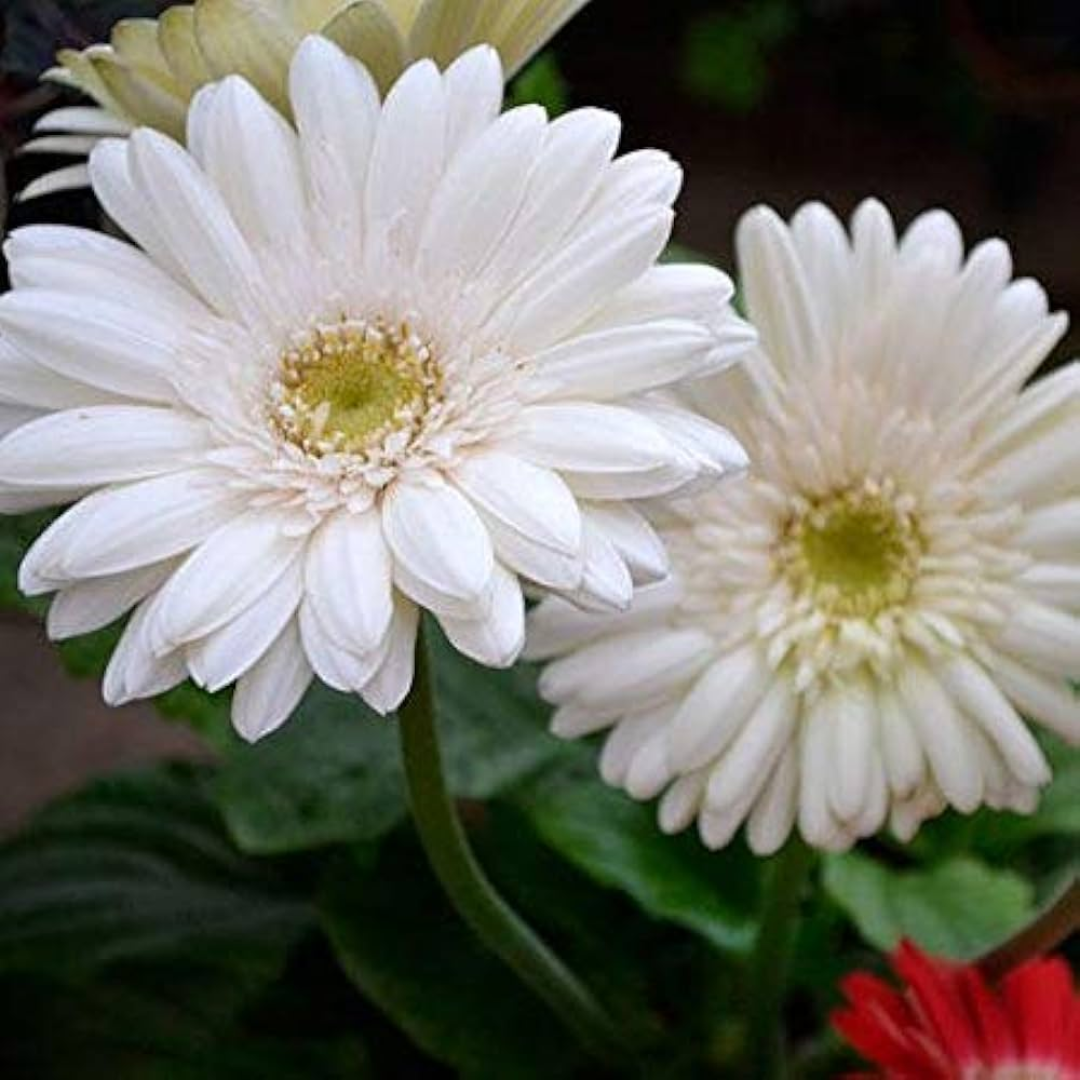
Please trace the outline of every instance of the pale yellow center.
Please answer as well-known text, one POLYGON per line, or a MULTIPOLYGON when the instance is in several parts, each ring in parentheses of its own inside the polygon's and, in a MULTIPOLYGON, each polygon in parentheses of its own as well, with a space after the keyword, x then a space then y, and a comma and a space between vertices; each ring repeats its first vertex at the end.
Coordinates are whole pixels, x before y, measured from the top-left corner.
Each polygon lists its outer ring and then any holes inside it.
POLYGON ((272 421, 279 434, 314 457, 337 453, 367 455, 396 436, 406 445, 417 434, 434 403, 441 397, 442 375, 429 347, 406 326, 391 326, 381 321, 369 322, 351 321, 315 329, 283 357, 271 391, 272 421))
POLYGON ((810 502, 793 515, 786 529, 781 558, 789 577, 798 592, 810 594, 818 608, 831 616, 872 618, 883 610, 903 603, 909 595, 914 582, 923 545, 913 515, 901 509, 896 500, 885 496, 871 486, 844 490, 810 502))

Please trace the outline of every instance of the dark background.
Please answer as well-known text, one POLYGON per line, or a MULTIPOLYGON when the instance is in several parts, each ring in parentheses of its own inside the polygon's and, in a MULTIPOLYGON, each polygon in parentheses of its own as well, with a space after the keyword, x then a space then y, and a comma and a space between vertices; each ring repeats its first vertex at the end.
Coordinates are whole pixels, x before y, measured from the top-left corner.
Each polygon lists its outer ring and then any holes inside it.
MULTIPOLYGON (((594 0, 557 40, 554 52, 570 105, 605 104, 625 117, 627 147, 661 146, 680 158, 688 173, 678 229, 679 241, 732 268, 731 237, 739 213, 763 200, 788 215, 804 199, 823 198, 845 216, 868 194, 883 198, 902 223, 928 207, 943 206, 959 217, 969 241, 1000 234, 1013 246, 1018 273, 1040 279, 1056 307, 1080 310, 1080 2, 1076 0, 942 0, 750 0, 594 0)), ((21 819, 40 799, 70 787, 84 774, 170 752, 198 752, 194 740, 179 728, 161 726, 149 706, 110 713, 100 705, 96 685, 67 683, 37 624, 8 615, 0 618, 0 680, 6 696, 0 743, 5 779, 0 798, 0 831, 21 819)), ((165 6, 153 0, 2 0, 5 39, 0 57, 0 138, 12 191, 39 172, 67 161, 11 157, 35 116, 61 97, 35 81, 59 45, 84 46, 102 38, 116 17, 153 13, 165 6)), ((93 198, 76 193, 11 208, 9 226, 38 219, 92 223, 93 198)), ((1074 328, 1055 363, 1080 352, 1080 334, 1074 328)), ((547 94, 558 81, 546 67, 536 81, 547 94)))

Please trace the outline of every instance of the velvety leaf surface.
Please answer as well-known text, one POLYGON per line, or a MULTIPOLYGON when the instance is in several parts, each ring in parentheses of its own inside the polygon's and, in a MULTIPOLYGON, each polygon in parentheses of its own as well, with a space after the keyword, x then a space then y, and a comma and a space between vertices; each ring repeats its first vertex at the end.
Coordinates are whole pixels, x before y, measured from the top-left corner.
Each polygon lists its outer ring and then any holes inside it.
POLYGON ((588 754, 583 754, 575 765, 550 773, 523 791, 517 799, 536 830, 548 845, 601 884, 623 891, 653 917, 678 924, 698 934, 718 948, 737 953, 747 953, 753 942, 758 863, 738 844, 721 853, 709 853, 694 836, 665 837, 657 827, 654 807, 634 802, 630 797, 606 787, 596 776, 588 754))
POLYGON ((216 812, 201 793, 190 771, 178 768, 103 780, 46 810, 24 833, 0 848, 0 972, 34 970, 77 975, 114 961, 158 955, 183 955, 186 960, 216 956, 222 949, 258 968, 276 970, 292 942, 311 923, 308 905, 289 894, 275 874, 244 859, 231 848, 216 812))
POLYGON ((566 1032, 546 1009, 503 964, 484 949, 452 910, 423 866, 421 854, 410 844, 388 845, 375 860, 341 858, 328 876, 321 904, 323 923, 345 971, 359 989, 429 1054, 452 1067, 458 1076, 478 1078, 553 1078, 570 1075, 581 1059, 566 1032))
POLYGON ((997 869, 971 858, 958 857, 924 870, 896 870, 867 856, 855 853, 827 858, 823 880, 826 891, 849 916, 868 944, 883 950, 892 950, 904 936, 932 953, 963 960, 974 958, 1018 931, 1033 915, 1034 890, 1028 882, 1009 870, 997 869))
MULTIPOLYGON (((289 852, 338 842, 375 840, 406 818, 407 807, 395 720, 375 716, 358 698, 315 687, 297 712, 279 732, 254 747, 241 747, 229 756, 211 788, 237 843, 246 851, 263 854, 289 852)), ((445 762, 452 790, 461 797, 486 799, 528 777, 562 751, 560 744, 543 730, 543 711, 532 692, 532 673, 522 668, 507 672, 490 671, 468 662, 437 637, 432 643, 445 762)))

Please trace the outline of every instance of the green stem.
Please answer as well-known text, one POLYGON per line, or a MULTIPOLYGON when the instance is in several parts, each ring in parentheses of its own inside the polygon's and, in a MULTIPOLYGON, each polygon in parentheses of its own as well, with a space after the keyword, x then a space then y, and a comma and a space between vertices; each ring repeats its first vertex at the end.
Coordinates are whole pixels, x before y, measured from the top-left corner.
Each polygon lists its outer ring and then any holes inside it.
POLYGON ((426 647, 422 634, 417 644, 417 665, 412 691, 398 713, 401 743, 412 813, 430 865, 458 913, 484 943, 548 1004, 593 1055, 613 1066, 626 1056, 626 1043, 592 995, 494 889, 471 850, 446 784, 436 726, 435 705, 426 647))
POLYGON ((800 901, 813 861, 813 852, 799 840, 793 839, 774 861, 768 877, 760 927, 751 960, 745 1052, 746 1060, 745 1076, 769 1080, 785 1076, 785 1038, 783 1014, 790 965, 797 932, 800 901))

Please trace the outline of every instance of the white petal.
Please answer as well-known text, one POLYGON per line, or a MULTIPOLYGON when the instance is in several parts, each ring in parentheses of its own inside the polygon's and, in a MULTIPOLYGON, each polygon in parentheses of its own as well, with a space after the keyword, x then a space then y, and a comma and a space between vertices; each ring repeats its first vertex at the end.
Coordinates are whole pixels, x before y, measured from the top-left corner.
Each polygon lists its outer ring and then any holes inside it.
POLYGON ((535 356, 531 392, 535 397, 551 400, 583 399, 612 400, 708 373, 715 344, 712 332, 702 323, 688 320, 672 319, 602 330, 566 340, 535 356))
POLYGON ((370 679, 381 663, 385 655, 386 641, 362 656, 348 652, 336 644, 322 625, 309 602, 300 606, 299 625, 303 645, 307 656, 317 676, 330 687, 345 693, 359 692, 370 679))
POLYGON ((606 612, 625 610, 631 602, 633 595, 633 580, 626 562, 616 547, 603 532, 585 520, 583 530, 582 575, 579 587, 566 595, 582 606, 606 612))
POLYGON ((90 187, 91 177, 89 167, 81 162, 50 171, 28 183, 18 194, 15 201, 19 203, 58 193, 90 187))
POLYGON ((1018 547, 1030 549, 1044 559, 1074 559, 1080 551, 1080 497, 1042 506, 1025 515, 1015 542, 1018 547))
POLYGON ((754 808, 747 823, 747 841, 754 854, 763 857, 774 854, 781 849, 787 840, 795 823, 798 807, 798 747, 792 742, 781 757, 754 808))
POLYGON ((670 714, 670 706, 664 705, 658 708, 646 708, 632 713, 619 723, 606 740, 599 761, 600 774, 605 783, 617 787, 623 787, 626 783, 631 763, 638 752, 655 734, 662 731, 670 714))
POLYGON ((1046 676, 1000 653, 988 650, 988 665, 1002 688, 1020 709, 1072 745, 1080 744, 1080 695, 1065 680, 1046 676))
POLYGON ((379 714, 386 715, 398 709, 411 689, 414 672, 417 631, 419 623, 419 608, 403 598, 396 598, 395 613, 387 639, 384 658, 378 669, 361 691, 362 699, 379 714))
POLYGON ((221 474, 210 470, 189 470, 121 487, 102 490, 84 499, 50 526, 31 547, 20 570, 20 588, 29 593, 48 591, 57 584, 85 577, 118 574, 167 559, 191 548, 239 512, 240 502, 237 493, 225 487, 221 474))
POLYGON ((647 206, 604 218, 596 227, 577 235, 547 261, 507 299, 488 325, 490 334, 506 337, 520 352, 535 352, 553 344, 588 318, 614 293, 641 275, 654 263, 670 237, 673 219, 670 209, 647 206))
POLYGON ((154 624, 151 628, 155 648, 160 652, 197 640, 225 626, 243 612, 280 578, 301 555, 307 538, 295 535, 293 528, 304 520, 297 512, 269 511, 248 512, 214 532, 192 553, 163 589, 154 624))
POLYGON ((172 409, 121 405, 101 405, 55 413, 23 426, 0 442, 0 483, 38 487, 87 487, 142 479, 182 468, 209 444, 209 430, 202 419, 172 409))
POLYGON ((377 89, 368 71, 323 37, 310 36, 302 43, 294 59, 290 75, 290 95, 300 136, 300 149, 308 182, 321 251, 340 251, 342 271, 362 252, 364 193, 368 167, 379 116, 380 103, 377 89))
POLYGON ((971 745, 965 734, 963 721, 953 701, 929 671, 913 661, 908 661, 900 675, 898 689, 925 750, 935 779, 948 801, 963 813, 970 813, 978 807, 983 795, 983 775, 973 756, 971 745))
POLYGON ((503 96, 503 73, 498 54, 490 45, 480 45, 459 56, 446 70, 443 76, 446 98, 446 152, 448 161, 465 149, 499 114, 503 96))
POLYGON ((786 749, 793 734, 800 700, 788 680, 777 678, 767 690, 733 742, 711 771, 705 800, 711 812, 719 813, 733 809, 749 800, 755 799, 766 783, 776 763, 786 749))
POLYGON ((880 719, 879 727, 884 765, 889 786, 896 800, 905 800, 913 796, 926 777, 926 758, 907 711, 892 689, 879 688, 877 703, 880 719))
POLYGON ((303 651, 295 621, 292 621, 258 663, 238 682, 232 705, 232 722, 238 733, 247 741, 254 742, 273 732, 285 722, 299 704, 312 680, 312 671, 303 651))
POLYGON ((151 129, 140 129, 128 140, 132 180, 148 211, 152 213, 163 244, 208 305, 224 316, 260 324, 273 316, 273 305, 268 299, 259 267, 223 198, 193 160, 179 145, 151 129))
POLYGON ((862 680, 852 680, 836 688, 829 696, 830 723, 832 731, 832 781, 830 785, 830 803, 836 818, 845 824, 857 821, 864 809, 869 795, 877 725, 871 688, 862 680))
POLYGON ((29 406, 9 404, 0 399, 0 438, 33 421, 42 417, 41 409, 29 406))
POLYGON ((728 747, 741 730, 767 689, 770 673, 761 649, 752 643, 733 652, 720 656, 699 677, 681 705, 671 725, 669 740, 671 760, 678 772, 686 772, 708 765, 728 747))
POLYGON ((19 404, 34 408, 52 410, 104 403, 116 400, 116 395, 67 378, 33 360, 6 339, 0 339, 0 399, 6 404, 19 404))
MULTIPOLYGON (((446 598, 451 604, 472 605, 480 602, 488 589, 494 569, 494 556, 489 534, 468 500, 456 490, 438 479, 432 477, 399 481, 390 488, 383 501, 382 514, 384 534, 395 559, 395 580, 406 594, 415 593, 414 584, 418 583, 437 596, 446 598)), ((420 603, 425 603, 425 597, 413 596, 420 603)), ((452 610, 439 613, 458 614, 452 610)))
POLYGON ((1080 667, 1080 618, 1032 600, 1017 600, 1010 608, 1007 623, 995 634, 994 643, 997 648, 1029 662, 1046 671, 1069 677, 1075 675, 1080 667))
POLYGON ((707 662, 713 647, 712 639, 700 631, 688 629, 623 634, 589 645, 572 655, 555 661, 544 670, 539 681, 540 692, 545 699, 554 702, 574 701, 581 704, 605 707, 638 708, 663 700, 691 681, 707 662))
POLYGON ((306 590, 308 598, 326 632, 339 648, 362 656, 377 647, 386 636, 393 613, 391 581, 392 569, 390 554, 383 536, 380 516, 375 510, 356 515, 341 510, 325 521, 314 535, 306 556, 306 590))
POLYGON ((390 91, 383 107, 372 153, 366 185, 365 216, 369 241, 369 268, 376 273, 381 261, 391 251, 403 259, 409 259, 414 251, 428 206, 444 166, 446 127, 446 99, 441 77, 432 61, 424 60, 411 66, 390 91))
POLYGON ((42 289, 19 289, 0 297, 0 328, 16 348, 23 350, 39 364, 67 377, 116 394, 153 401, 171 402, 176 397, 169 378, 176 366, 178 339, 182 328, 119 302, 42 289))
POLYGON ((502 668, 511 667, 520 655, 525 641, 525 612, 522 591, 516 577, 496 563, 493 579, 493 597, 489 614, 481 620, 461 620, 441 615, 439 622, 453 646, 469 658, 489 667, 502 668))
POLYGON ((668 264, 653 267, 612 297, 587 323, 587 329, 592 330, 670 319, 693 319, 712 318, 732 299, 735 285, 726 274, 711 266, 694 264, 668 264))
POLYGON ((539 106, 526 106, 506 113, 484 131, 451 163, 433 195, 419 244, 417 271, 426 281, 437 283, 447 280, 457 289, 480 273, 510 226, 521 205, 528 180, 546 134, 547 124, 545 113, 539 106))
POLYGON ((137 608, 124 631, 111 658, 103 679, 103 697, 109 705, 118 706, 137 699, 157 696, 181 683, 187 677, 187 670, 180 651, 158 657, 151 648, 148 630, 156 608, 157 593, 150 596, 137 608))
POLYGON ((583 509, 586 519, 612 543, 628 567, 636 587, 664 580, 669 571, 667 552, 662 541, 645 517, 631 506, 618 503, 589 503, 583 509))
POLYGON ((983 667, 965 656, 957 654, 939 668, 939 675, 944 685, 958 700, 966 712, 992 742, 1015 777, 1025 784, 1042 786, 1050 781, 1050 770, 1038 744, 1022 719, 983 667))
POLYGON ((708 774, 706 770, 699 770, 679 777, 665 793, 660 803, 658 814, 660 827, 663 832, 670 835, 680 832, 689 826, 699 811, 708 774))
POLYGON ((35 133, 78 133, 102 136, 123 136, 130 133, 131 125, 103 108, 89 106, 73 106, 54 109, 40 117, 34 124, 33 129, 35 133))
POLYGON ((737 240, 740 269, 750 319, 760 332, 763 346, 775 363, 784 371, 803 376, 821 370, 828 360, 828 354, 818 316, 811 298, 808 283, 786 225, 769 208, 759 207, 745 214, 738 225, 737 240))
POLYGON ((12 283, 19 288, 41 288, 59 292, 71 291, 107 300, 123 297, 125 304, 153 314, 164 323, 174 320, 186 324, 209 321, 213 316, 208 308, 183 288, 142 251, 130 244, 91 230, 59 225, 33 225, 16 230, 9 236, 4 249, 10 264, 12 283))
POLYGON ((303 592, 303 574, 297 562, 245 610, 219 630, 189 645, 186 651, 187 664, 195 681, 211 692, 219 691, 253 668, 273 645, 288 623, 294 620, 303 592))
POLYGON ((93 632, 111 624, 136 604, 161 586, 175 568, 174 561, 166 561, 121 574, 79 582, 64 589, 55 596, 49 608, 46 625, 50 640, 58 641, 93 632))
POLYGON ((270 269, 266 276, 269 285, 282 278, 289 286, 276 292, 277 302, 287 309, 294 306, 296 319, 305 311, 306 288, 312 286, 309 212, 296 131, 243 78, 232 76, 199 93, 212 95, 202 109, 194 101, 190 111, 189 144, 206 175, 213 184, 250 247, 270 269))
POLYGON ((612 614, 599 615, 584 610, 558 597, 547 597, 529 613, 528 641, 525 653, 527 660, 543 660, 568 652, 606 634, 664 624, 674 612, 682 590, 676 580, 669 577, 665 581, 638 589, 628 610, 612 614))

